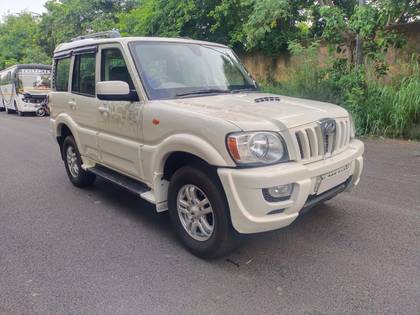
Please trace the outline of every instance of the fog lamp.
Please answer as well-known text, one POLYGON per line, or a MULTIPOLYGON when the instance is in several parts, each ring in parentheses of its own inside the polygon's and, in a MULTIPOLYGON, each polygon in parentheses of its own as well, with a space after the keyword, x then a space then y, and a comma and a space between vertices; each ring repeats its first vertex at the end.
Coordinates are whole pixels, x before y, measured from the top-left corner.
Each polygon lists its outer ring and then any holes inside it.
POLYGON ((275 202, 282 201, 290 199, 292 192, 293 192, 294 184, 287 184, 285 185, 280 185, 268 188, 263 189, 263 193, 265 200, 271 202, 275 202))

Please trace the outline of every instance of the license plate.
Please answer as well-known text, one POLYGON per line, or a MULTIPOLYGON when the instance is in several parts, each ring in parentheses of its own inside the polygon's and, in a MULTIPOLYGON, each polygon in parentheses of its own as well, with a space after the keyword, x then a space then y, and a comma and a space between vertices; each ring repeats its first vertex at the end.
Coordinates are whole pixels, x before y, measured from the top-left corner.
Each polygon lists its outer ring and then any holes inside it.
POLYGON ((349 178, 350 174, 349 175, 350 169, 350 164, 348 164, 328 173, 322 175, 317 178, 318 187, 316 190, 316 194, 322 194, 322 193, 331 189, 339 185, 344 182, 349 178))

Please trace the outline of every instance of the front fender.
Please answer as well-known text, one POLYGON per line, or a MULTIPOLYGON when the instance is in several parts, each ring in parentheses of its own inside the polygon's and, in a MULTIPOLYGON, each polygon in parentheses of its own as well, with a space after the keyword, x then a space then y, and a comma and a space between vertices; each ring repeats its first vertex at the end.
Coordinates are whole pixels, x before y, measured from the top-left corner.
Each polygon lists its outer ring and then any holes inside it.
POLYGON ((205 161, 211 165, 221 167, 232 167, 236 165, 233 162, 226 151, 225 157, 213 146, 208 142, 200 137, 188 134, 177 134, 166 138, 164 141, 155 146, 144 145, 142 149, 142 157, 146 178, 151 181, 153 180, 154 174, 159 174, 163 173, 165 163, 170 154, 174 152, 185 152, 196 156, 205 161))

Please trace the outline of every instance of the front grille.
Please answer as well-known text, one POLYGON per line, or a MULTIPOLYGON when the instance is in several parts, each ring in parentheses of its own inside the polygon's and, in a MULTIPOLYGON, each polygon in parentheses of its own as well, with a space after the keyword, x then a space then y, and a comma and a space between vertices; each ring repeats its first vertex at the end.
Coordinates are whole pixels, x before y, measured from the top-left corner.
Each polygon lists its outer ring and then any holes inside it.
POLYGON ((317 161, 343 151, 348 146, 350 139, 350 121, 346 118, 335 119, 336 125, 336 129, 334 133, 327 135, 323 134, 320 124, 316 122, 312 124, 297 128, 292 131, 294 135, 295 145, 298 150, 298 158, 304 163, 308 163, 317 161))

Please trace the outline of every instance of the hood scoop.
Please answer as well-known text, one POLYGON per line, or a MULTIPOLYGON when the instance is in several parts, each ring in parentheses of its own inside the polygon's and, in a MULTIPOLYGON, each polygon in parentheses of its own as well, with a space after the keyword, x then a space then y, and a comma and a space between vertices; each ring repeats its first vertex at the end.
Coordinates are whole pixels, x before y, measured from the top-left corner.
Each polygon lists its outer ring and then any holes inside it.
POLYGON ((270 96, 268 97, 263 97, 254 99, 255 104, 256 103, 267 102, 280 102, 280 97, 276 97, 270 96))

